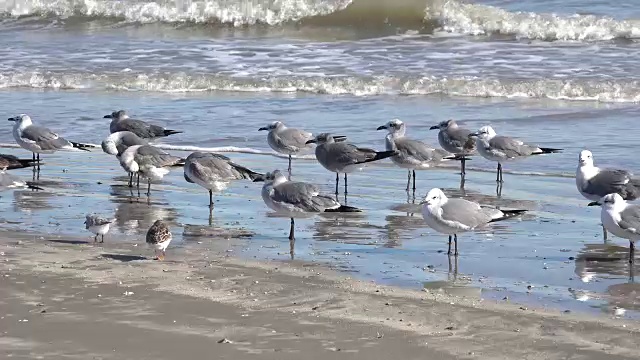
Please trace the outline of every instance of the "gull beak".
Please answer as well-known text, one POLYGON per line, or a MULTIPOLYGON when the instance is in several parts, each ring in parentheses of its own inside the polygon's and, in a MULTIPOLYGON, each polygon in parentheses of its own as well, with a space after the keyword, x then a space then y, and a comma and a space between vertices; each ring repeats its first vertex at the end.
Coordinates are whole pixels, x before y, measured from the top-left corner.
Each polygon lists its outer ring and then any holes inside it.
POLYGON ((479 136, 479 133, 475 132, 477 133, 472 133, 467 136, 470 138, 479 136))
POLYGON ((595 202, 591 202, 587 205, 590 206, 601 206, 601 204, 597 201, 593 201, 595 202))
POLYGON ((429 205, 429 201, 427 200, 423 200, 418 204, 421 205, 429 205))
POLYGON ((257 130, 259 131, 265 131, 270 130, 266 127, 262 127, 257 130))
POLYGON ((432 126, 428 129, 431 130, 435 130, 441 128, 437 125, 433 126, 432 126))
POLYGON ((305 142, 307 143, 304 144, 308 144, 317 143, 317 140, 315 139, 311 139, 305 142))
POLYGON ((253 178, 253 182, 264 182, 265 180, 265 175, 261 174, 259 175, 261 176, 257 176, 254 180, 253 178))
POLYGON ((381 125, 383 126, 380 126, 376 129, 379 130, 387 129, 387 126, 385 125, 381 125))
POLYGON ((106 119, 107 118, 111 119, 109 118, 113 118, 111 114, 109 114, 102 117, 106 119))
POLYGON ((17 119, 13 117, 9 118, 8 117, 8 121, 13 121, 13 122, 17 121, 17 119))

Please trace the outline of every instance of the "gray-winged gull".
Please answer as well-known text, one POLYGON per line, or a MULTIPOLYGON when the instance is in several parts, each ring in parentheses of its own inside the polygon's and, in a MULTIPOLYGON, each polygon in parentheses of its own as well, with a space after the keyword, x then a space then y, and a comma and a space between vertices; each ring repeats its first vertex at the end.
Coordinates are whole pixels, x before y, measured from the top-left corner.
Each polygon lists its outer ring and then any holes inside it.
POLYGON ((291 167, 292 155, 293 155, 303 152, 312 148, 311 144, 307 144, 307 141, 313 139, 312 133, 294 128, 288 128, 281 121, 276 121, 267 126, 259 128, 259 131, 268 131, 267 137, 267 141, 270 147, 275 151, 279 153, 288 155, 289 163, 288 168, 288 172, 291 173, 291 167))
POLYGON ((601 220, 604 228, 615 235, 622 238, 628 239, 630 244, 629 259, 629 263, 632 263, 634 259, 634 251, 635 243, 640 237, 640 206, 635 204, 629 204, 618 193, 613 193, 605 196, 598 201, 589 203, 589 206, 602 206, 601 211, 601 220))
POLYGON ((145 139, 151 139, 159 137, 164 137, 175 134, 182 133, 182 131, 171 130, 157 125, 151 124, 145 121, 134 119, 132 119, 127 115, 125 110, 118 110, 120 111, 115 111, 110 114, 104 116, 104 118, 108 118, 112 119, 110 126, 110 132, 113 133, 120 131, 129 131, 134 133, 138 136, 145 139))
POLYGON ((451 246, 452 234, 455 244, 455 255, 458 256, 457 241, 457 234, 471 231, 484 226, 490 223, 507 219, 516 216, 525 212, 527 210, 499 210, 495 208, 484 206, 474 202, 459 198, 448 198, 440 188, 433 188, 427 194, 422 203, 422 211, 423 217, 428 226, 440 233, 449 234, 448 252, 446 254, 451 255, 451 246))
POLYGON ((134 145, 126 149, 122 154, 120 158, 120 165, 128 172, 135 173, 139 173, 148 179, 148 188, 147 195, 150 196, 151 181, 157 181, 162 179, 165 175, 169 173, 171 167, 180 167, 184 165, 184 159, 169 154, 151 145, 134 145))
POLYGON ((454 120, 450 119, 441 122, 437 125, 430 127, 430 130, 439 129, 438 136, 438 141, 441 147, 446 151, 455 155, 462 156, 461 161, 461 173, 464 177, 466 173, 466 156, 472 155, 476 153, 476 142, 468 136, 473 132, 468 129, 460 127, 454 120))
MULTIPOLYGON (((115 155, 118 160, 124 151, 129 147, 135 145, 149 145, 146 140, 139 137, 135 134, 129 131, 120 131, 109 134, 109 136, 102 141, 101 146, 104 152, 111 155, 115 155)), ((133 173, 129 172, 129 180, 128 187, 133 187, 133 173)), ((139 174, 138 176, 138 186, 139 184, 139 174)))

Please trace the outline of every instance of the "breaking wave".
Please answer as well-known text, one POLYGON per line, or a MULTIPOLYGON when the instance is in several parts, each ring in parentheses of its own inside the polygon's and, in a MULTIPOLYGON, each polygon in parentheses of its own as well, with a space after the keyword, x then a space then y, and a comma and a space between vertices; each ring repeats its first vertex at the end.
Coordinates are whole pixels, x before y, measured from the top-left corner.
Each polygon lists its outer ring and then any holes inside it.
POLYGON ((182 93, 216 91, 306 93, 365 96, 374 95, 443 95, 463 97, 484 97, 529 98, 583 101, 616 102, 640 102, 640 80, 621 80, 574 79, 570 80, 544 79, 519 80, 471 77, 393 77, 387 76, 359 77, 345 76, 323 77, 287 76, 280 77, 254 78, 228 77, 212 75, 191 75, 183 73, 169 74, 115 74, 111 75, 34 73, 23 73, 0 74, 0 88, 77 89, 182 93))
POLYGON ((640 24, 635 21, 622 21, 611 18, 588 15, 565 16, 524 12, 512 12, 496 7, 452 0, 280 0, 14 0, 0 3, 0 14, 5 18, 36 17, 51 17, 64 20, 105 18, 126 23, 151 23, 156 22, 198 24, 221 24, 227 26, 245 27, 258 24, 275 26, 287 24, 325 26, 379 26, 383 24, 417 30, 417 26, 431 31, 436 27, 445 31, 469 35, 488 35, 497 34, 513 36, 517 38, 551 41, 559 40, 584 41, 603 41, 615 39, 634 39, 640 36, 640 24))

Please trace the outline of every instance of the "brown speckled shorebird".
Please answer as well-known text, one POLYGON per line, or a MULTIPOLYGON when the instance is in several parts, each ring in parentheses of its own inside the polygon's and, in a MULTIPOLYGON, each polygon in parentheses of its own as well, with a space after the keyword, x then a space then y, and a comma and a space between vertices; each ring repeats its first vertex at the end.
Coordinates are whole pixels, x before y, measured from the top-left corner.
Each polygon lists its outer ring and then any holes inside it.
POLYGON ((156 220, 152 226, 149 229, 146 236, 146 242, 148 246, 154 249, 154 253, 157 257, 157 260, 164 260, 165 255, 165 251, 172 239, 172 235, 168 226, 161 220, 156 220), (158 250, 160 250, 162 254, 158 255, 158 250))

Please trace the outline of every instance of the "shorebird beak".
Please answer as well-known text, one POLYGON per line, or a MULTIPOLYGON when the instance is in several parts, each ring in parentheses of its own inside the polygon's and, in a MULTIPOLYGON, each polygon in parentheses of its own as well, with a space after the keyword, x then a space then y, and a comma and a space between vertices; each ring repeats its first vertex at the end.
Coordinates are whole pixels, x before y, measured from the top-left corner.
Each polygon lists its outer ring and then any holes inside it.
POLYGON ((593 201, 595 202, 591 202, 587 205, 590 206, 601 206, 601 204, 597 201, 593 201))
POLYGON ((257 130, 259 131, 263 131, 270 130, 266 127, 262 127, 257 130))
POLYGON ((435 130, 441 128, 437 125, 433 125, 435 126, 431 126, 429 130, 435 130))
MULTIPOLYGON (((306 142, 305 144, 317 143, 317 140, 315 139, 311 139, 307 141, 306 142)), ((335 140, 335 137, 334 138, 335 140)))
POLYGON ((387 129, 387 126, 385 125, 381 125, 383 126, 380 126, 376 129, 379 130, 387 129))
POLYGON ((479 136, 479 133, 475 132, 477 133, 472 133, 467 136, 470 138, 479 136))
POLYGON ((106 119, 107 118, 112 118, 112 116, 113 115, 109 114, 102 117, 106 119))

